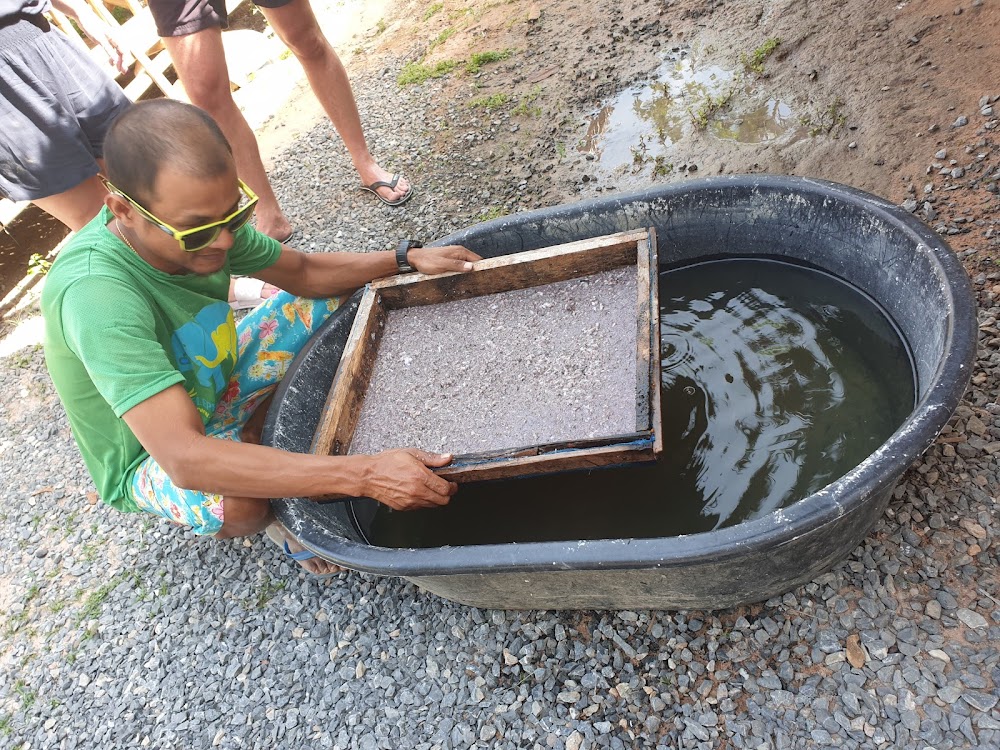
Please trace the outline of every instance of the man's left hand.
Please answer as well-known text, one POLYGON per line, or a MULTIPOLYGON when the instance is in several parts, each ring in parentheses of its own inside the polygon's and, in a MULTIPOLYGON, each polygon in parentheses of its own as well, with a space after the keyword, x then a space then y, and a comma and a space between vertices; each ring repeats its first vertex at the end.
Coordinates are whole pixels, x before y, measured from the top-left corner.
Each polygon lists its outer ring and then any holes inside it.
POLYGON ((443 247, 421 248, 413 248, 409 250, 407 257, 408 261, 413 268, 421 273, 429 275, 450 272, 467 272, 472 270, 474 262, 483 259, 479 256, 461 245, 452 245, 443 247))

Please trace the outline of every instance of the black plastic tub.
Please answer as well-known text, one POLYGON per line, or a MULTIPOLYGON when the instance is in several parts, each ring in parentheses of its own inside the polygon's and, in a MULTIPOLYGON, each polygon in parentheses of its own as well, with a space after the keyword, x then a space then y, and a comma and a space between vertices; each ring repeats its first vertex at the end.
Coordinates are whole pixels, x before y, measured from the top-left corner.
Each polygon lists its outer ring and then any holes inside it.
MULTIPOLYGON (((891 437, 857 467, 818 492, 769 515, 726 528, 679 537, 483 545, 421 549, 389 549, 367 545, 354 519, 372 500, 318 504, 302 498, 274 501, 277 516, 304 545, 326 559, 359 571, 403 577, 440 596, 475 606, 518 609, 722 608, 766 599, 812 579, 848 556, 882 515, 898 478, 932 442, 956 408, 969 382, 976 338, 975 311, 966 273, 945 243, 927 227, 887 201, 854 189, 811 179, 765 176, 738 176, 705 179, 514 215, 468 228, 434 244, 463 243, 486 258, 652 225, 657 229, 660 264, 669 265, 728 255, 788 258, 826 270, 872 296, 894 320, 913 353, 918 404, 891 437)), ((356 297, 333 316, 296 360, 280 388, 265 425, 265 441, 290 451, 307 451, 357 306, 356 297)))

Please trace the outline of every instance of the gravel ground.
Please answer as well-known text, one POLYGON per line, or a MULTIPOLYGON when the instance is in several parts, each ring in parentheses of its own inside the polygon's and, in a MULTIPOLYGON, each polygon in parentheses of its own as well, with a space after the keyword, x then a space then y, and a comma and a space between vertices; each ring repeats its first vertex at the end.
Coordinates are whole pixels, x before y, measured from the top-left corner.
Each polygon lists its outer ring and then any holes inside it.
MULTIPOLYGON (((261 538, 221 542, 196 539, 148 517, 118 514, 99 505, 47 376, 39 347, 31 346, 0 358, 0 505, 0 747, 7 748, 560 748, 1000 748, 1000 585, 996 523, 1000 443, 999 273, 992 262, 973 274, 984 335, 971 391, 946 432, 903 479, 887 514, 847 561, 801 588, 766 603, 720 612, 510 612, 473 609, 442 600, 401 581, 347 572, 327 581, 313 580, 261 538)), ((447 117, 430 115, 437 82, 398 92, 393 79, 398 60, 387 75, 356 81, 359 102, 379 158, 412 174, 420 193, 408 207, 390 210, 350 188, 356 180, 334 133, 322 125, 295 146, 274 177, 306 249, 388 249, 401 236, 433 238, 468 224, 487 210, 537 205, 528 176, 491 173, 463 148, 470 141, 503 137, 507 124, 485 125, 456 103, 447 117), (431 147, 444 132, 451 148, 431 147)), ((972 232, 995 247, 996 222, 950 202, 951 190, 996 200, 996 133, 973 100, 968 108, 969 153, 927 157, 929 190, 917 183, 914 206, 946 234, 972 232)))

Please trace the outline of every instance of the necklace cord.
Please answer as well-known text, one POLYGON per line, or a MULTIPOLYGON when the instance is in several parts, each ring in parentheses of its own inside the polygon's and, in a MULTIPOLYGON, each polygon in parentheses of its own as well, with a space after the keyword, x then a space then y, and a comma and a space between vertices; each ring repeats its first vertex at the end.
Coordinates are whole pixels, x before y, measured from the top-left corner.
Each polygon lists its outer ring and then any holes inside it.
POLYGON ((138 256, 138 253, 125 235, 124 231, 117 218, 115 218, 115 224, 119 234, 121 238, 130 250, 138 256))

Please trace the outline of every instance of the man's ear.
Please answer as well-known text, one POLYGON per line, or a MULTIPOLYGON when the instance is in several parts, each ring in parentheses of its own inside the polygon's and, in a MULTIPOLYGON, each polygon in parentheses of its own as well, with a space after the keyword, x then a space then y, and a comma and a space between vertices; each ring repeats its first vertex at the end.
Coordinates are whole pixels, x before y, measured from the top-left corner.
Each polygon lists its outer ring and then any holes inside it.
POLYGON ((124 224, 131 226, 135 216, 136 212, 134 208, 127 200, 116 194, 109 192, 105 197, 104 202, 116 219, 124 224))

